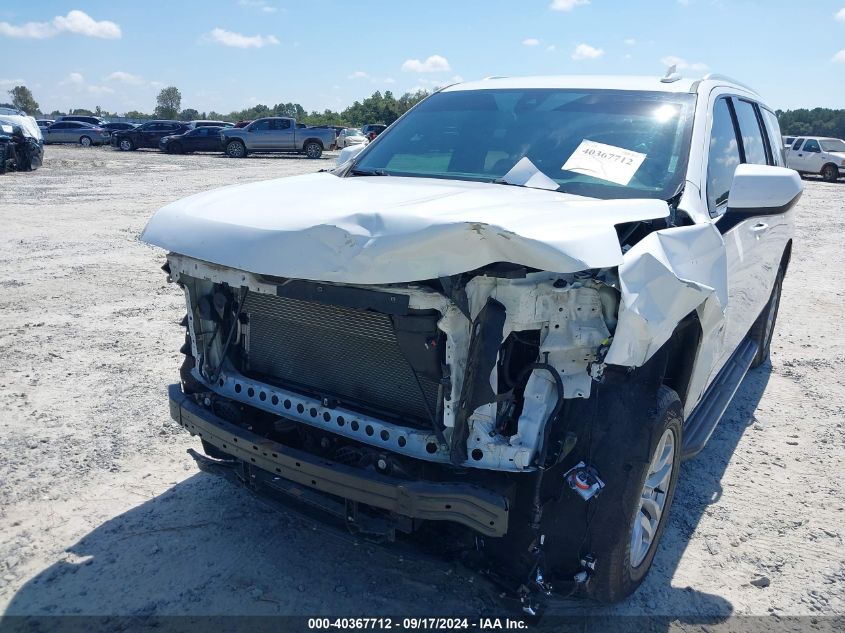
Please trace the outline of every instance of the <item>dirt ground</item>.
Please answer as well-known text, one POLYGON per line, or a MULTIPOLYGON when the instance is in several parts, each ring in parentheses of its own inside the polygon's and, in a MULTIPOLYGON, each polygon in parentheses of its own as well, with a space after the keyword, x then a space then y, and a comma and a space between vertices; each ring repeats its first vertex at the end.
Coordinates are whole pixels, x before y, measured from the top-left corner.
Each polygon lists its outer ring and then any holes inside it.
MULTIPOLYGON (((294 516, 272 512, 232 485, 197 471, 185 448, 200 446, 169 419, 165 386, 176 381, 184 304, 179 289, 165 282, 163 254, 137 240, 150 214, 169 201, 218 186, 310 172, 333 165, 333 153, 318 161, 282 156, 233 160, 218 156, 169 156, 150 151, 123 153, 108 148, 50 147, 40 171, 0 176, 0 611, 9 614, 235 614, 430 615, 498 613, 495 587, 457 564, 370 545, 356 545, 294 516)), ((770 363, 750 373, 705 451, 683 466, 671 519, 651 573, 640 590, 627 601, 608 609, 581 601, 556 600, 552 613, 665 614, 689 621, 716 615, 845 615, 845 324, 845 183, 808 182, 798 209, 798 229, 770 363)))

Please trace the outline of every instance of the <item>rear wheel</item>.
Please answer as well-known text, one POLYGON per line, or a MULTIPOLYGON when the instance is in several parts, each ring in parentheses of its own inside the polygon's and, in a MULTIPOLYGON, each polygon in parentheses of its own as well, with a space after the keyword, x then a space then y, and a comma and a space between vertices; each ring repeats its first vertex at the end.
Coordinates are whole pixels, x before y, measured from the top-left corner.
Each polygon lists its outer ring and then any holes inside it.
POLYGON ((323 152, 322 146, 318 143, 313 141, 306 143, 304 149, 306 156, 310 159, 319 159, 323 152))
POLYGON ((134 149, 134 145, 131 140, 127 138, 124 138, 119 141, 118 146, 120 150, 125 151, 130 151, 134 149))
POLYGON ((784 275, 782 266, 778 271, 769 301, 750 330, 749 335, 758 345, 758 351, 750 367, 755 368, 763 364, 769 357, 771 343, 778 313, 784 275))
POLYGON ((84 147, 91 147, 92 145, 92 140, 90 137, 86 136, 82 136, 79 140, 79 144, 84 147))
POLYGON ((826 182, 834 182, 838 179, 839 173, 838 169, 835 165, 827 164, 822 168, 821 175, 826 182))
POLYGON ((246 156, 246 149, 243 143, 239 141, 230 141, 226 146, 226 153, 228 157, 235 158, 242 158, 246 156))

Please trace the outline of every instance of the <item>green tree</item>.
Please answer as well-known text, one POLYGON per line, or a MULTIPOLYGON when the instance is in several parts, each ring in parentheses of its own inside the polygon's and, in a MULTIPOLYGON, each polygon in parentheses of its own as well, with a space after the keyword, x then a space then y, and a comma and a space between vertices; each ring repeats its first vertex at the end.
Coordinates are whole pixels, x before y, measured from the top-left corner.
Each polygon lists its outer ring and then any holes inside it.
POLYGON ((180 121, 186 121, 197 120, 201 119, 200 113, 195 109, 190 108, 183 110, 179 113, 178 117, 180 121))
POLYGON ((164 119, 175 119, 179 114, 181 107, 181 92, 174 86, 168 86, 160 91, 157 97, 157 105, 154 113, 156 117, 164 119))
POLYGON ((132 110, 134 111, 127 111, 124 116, 129 119, 139 121, 148 120, 152 118, 152 115, 138 111, 132 110))
POLYGON ((20 85, 21 86, 16 86, 8 92, 12 99, 12 104, 17 108, 29 114, 33 114, 40 113, 39 105, 35 100, 31 91, 26 86, 20 85))
POLYGON ((75 109, 72 109, 70 112, 71 115, 94 116, 95 113, 93 111, 83 108, 79 108, 75 109))

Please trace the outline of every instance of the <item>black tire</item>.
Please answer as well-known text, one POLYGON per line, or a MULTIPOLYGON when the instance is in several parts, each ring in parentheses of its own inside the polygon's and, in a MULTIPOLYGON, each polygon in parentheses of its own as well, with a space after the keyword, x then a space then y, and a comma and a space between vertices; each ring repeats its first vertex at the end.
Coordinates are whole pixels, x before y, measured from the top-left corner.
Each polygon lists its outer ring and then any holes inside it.
POLYGON ((309 159, 319 159, 322 155, 323 151, 323 147, 319 142, 311 141, 307 142, 303 148, 304 152, 309 159))
POLYGON ((678 477, 682 448, 683 412, 681 402, 676 392, 662 384, 658 391, 655 405, 649 413, 647 427, 650 437, 648 461, 635 458, 625 441, 620 441, 615 456, 620 467, 606 473, 606 487, 600 496, 589 503, 597 503, 589 532, 590 550, 597 558, 596 569, 587 586, 587 594, 602 602, 618 602, 636 591, 649 570, 658 547, 670 511, 678 477), (657 449, 667 431, 671 433, 674 449, 671 461, 672 467, 667 489, 661 492, 665 501, 652 538, 643 558, 635 566, 632 560, 632 542, 635 523, 641 517, 641 497, 649 470, 657 449))
POLYGON ((179 154, 183 154, 184 152, 183 148, 181 143, 173 143, 168 145, 167 149, 168 153, 179 154))
POLYGON ((770 349, 778 313, 784 275, 784 270, 782 266, 778 271, 769 300, 750 330, 749 335, 758 345, 758 350, 750 368, 757 368, 769 359, 770 349))
POLYGON ((131 151, 135 149, 135 146, 131 139, 123 138, 118 140, 118 148, 122 151, 131 151))
POLYGON ((838 167, 832 164, 827 164, 822 168, 821 173, 822 178, 827 182, 831 183, 836 182, 839 176, 839 172, 838 167))
POLYGON ((91 138, 87 136, 81 136, 79 140, 79 145, 85 147, 89 147, 93 146, 93 142, 91 138))
POLYGON ((226 155, 232 158, 242 158, 246 157, 247 153, 245 146, 242 142, 237 140, 233 140, 228 142, 225 149, 226 155))

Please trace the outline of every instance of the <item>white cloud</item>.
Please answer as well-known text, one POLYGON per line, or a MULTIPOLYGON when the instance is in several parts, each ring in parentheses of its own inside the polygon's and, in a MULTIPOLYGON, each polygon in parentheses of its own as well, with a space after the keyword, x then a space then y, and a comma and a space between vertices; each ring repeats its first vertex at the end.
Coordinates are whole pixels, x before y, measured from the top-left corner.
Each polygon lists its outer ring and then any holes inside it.
POLYGON ((71 33, 91 37, 106 39, 117 39, 121 37, 121 31, 120 26, 113 22, 105 20, 97 21, 81 10, 70 10, 66 16, 55 16, 51 22, 28 22, 21 25, 13 25, 7 22, 0 22, 0 34, 10 37, 32 39, 44 39, 56 36, 61 33, 71 33))
POLYGON ((239 0, 238 5, 255 9, 265 13, 274 13, 278 11, 278 8, 270 4, 265 0, 239 0))
POLYGON ((69 86, 73 88, 78 92, 85 92, 96 95, 111 94, 115 92, 111 87, 92 84, 88 84, 82 74, 77 72, 71 72, 58 84, 64 86, 69 86))
POLYGON ((843 22, 845 22, 845 7, 844 7, 838 11, 835 15, 835 20, 843 22))
POLYGON ((553 52, 556 50, 556 46, 553 44, 548 46, 547 45, 546 50, 548 52, 553 52))
POLYGON ((632 46, 636 45, 637 41, 635 38, 627 38, 622 42, 628 46, 632 46))
POLYGON ((553 0, 549 6, 551 10, 568 12, 573 10, 576 6, 589 4, 591 0, 553 0))
POLYGON ((668 56, 661 58, 660 63, 668 67, 675 65, 677 71, 687 70, 698 71, 702 71, 707 70, 708 66, 706 64, 699 62, 692 63, 683 58, 676 56, 668 56))
POLYGON ((602 56, 604 53, 603 49, 597 48, 584 43, 581 43, 576 46, 571 56, 572 60, 579 60, 596 59, 602 56))
POLYGON ((838 63, 844 63, 845 65, 845 49, 843 49, 839 51, 832 57, 831 61, 838 63))
POLYGON ((117 81, 129 85, 141 85, 145 83, 142 77, 127 72, 119 71, 115 71, 105 77, 105 81, 117 81))
POLYGON ((527 38, 522 41, 522 44, 525 46, 532 47, 537 46, 540 44, 540 40, 535 38, 527 38))
POLYGON ((356 71, 348 75, 348 79, 358 79, 365 78, 369 77, 368 73, 367 73, 363 71, 356 71))
POLYGON ((279 44, 279 40, 273 35, 263 36, 261 35, 247 36, 240 33, 229 31, 219 28, 215 28, 208 34, 208 38, 212 41, 228 47, 243 48, 261 48, 268 45, 274 45, 279 44))
POLYGON ((448 60, 444 57, 439 55, 431 55, 423 61, 416 59, 409 59, 404 62, 402 66, 402 70, 408 72, 426 73, 441 72, 446 72, 451 70, 448 60))

